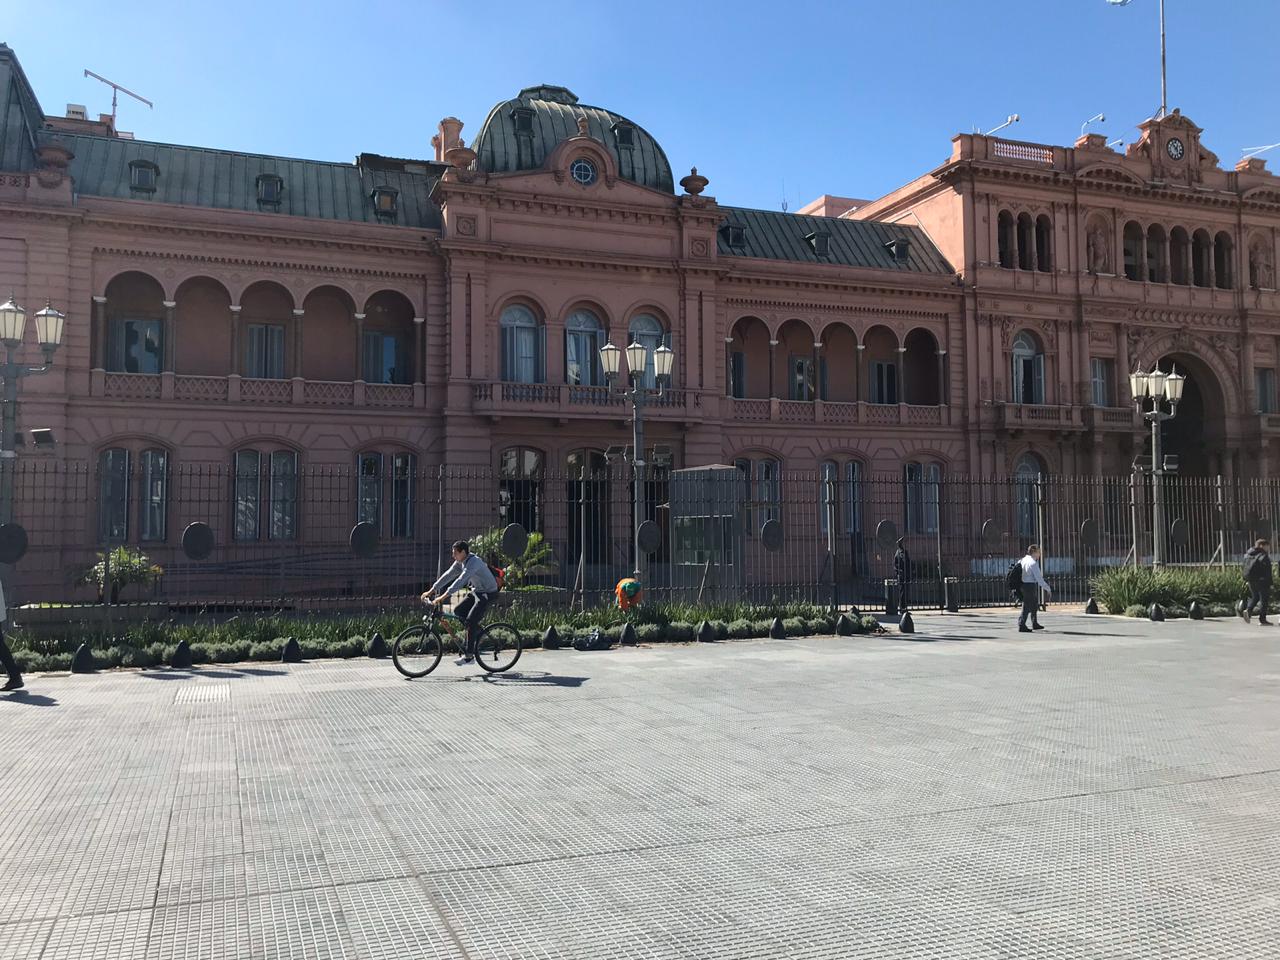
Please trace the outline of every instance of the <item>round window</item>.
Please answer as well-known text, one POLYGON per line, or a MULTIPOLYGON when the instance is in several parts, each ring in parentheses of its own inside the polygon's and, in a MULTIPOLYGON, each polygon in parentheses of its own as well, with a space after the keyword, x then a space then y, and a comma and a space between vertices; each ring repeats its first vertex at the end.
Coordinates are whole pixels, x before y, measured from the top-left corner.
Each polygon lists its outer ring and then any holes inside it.
POLYGON ((589 185, 595 182, 597 178, 597 173, 595 165, 591 160, 584 158, 579 158, 573 162, 570 168, 570 174, 575 181, 583 185, 589 185))

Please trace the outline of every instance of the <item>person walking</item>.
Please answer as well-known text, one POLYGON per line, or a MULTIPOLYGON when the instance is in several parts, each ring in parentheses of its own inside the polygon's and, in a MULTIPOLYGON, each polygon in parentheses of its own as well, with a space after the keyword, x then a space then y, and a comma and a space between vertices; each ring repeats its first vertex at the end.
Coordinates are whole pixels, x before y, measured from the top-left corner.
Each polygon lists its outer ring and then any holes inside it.
POLYGON ((1021 611, 1018 621, 1019 632, 1028 632, 1044 629, 1038 621, 1038 613, 1040 602, 1040 590, 1049 595, 1053 592, 1044 578, 1039 562, 1041 554, 1037 543, 1028 546, 1026 555, 1021 559, 1022 577, 1021 589, 1022 601, 1021 611))
POLYGON ((905 547, 903 539, 897 539, 896 544, 897 548, 893 561, 898 590, 898 605, 900 612, 906 612, 908 608, 908 595, 912 576, 910 556, 905 547))
POLYGON ((1255 608, 1259 611, 1259 625, 1270 625, 1267 617, 1270 591, 1272 583, 1272 564, 1269 554, 1269 541, 1265 539, 1258 539, 1253 547, 1245 555, 1243 563, 1243 574, 1250 593, 1248 605, 1241 604, 1240 615, 1246 622, 1250 622, 1255 608))
POLYGON ((24 687, 24 682, 14 657, 5 640, 2 625, 7 619, 7 609, 2 585, 0 585, 0 666, 3 666, 7 674, 7 681, 0 689, 4 692, 15 690, 24 687))

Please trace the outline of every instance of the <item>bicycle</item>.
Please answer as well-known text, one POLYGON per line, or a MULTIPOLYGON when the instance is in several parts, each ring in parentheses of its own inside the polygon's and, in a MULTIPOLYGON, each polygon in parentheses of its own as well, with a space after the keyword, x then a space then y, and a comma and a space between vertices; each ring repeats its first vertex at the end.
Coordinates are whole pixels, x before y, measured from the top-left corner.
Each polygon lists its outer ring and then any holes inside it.
MULTIPOLYGON (((447 634, 450 644, 464 651, 466 644, 466 623, 452 613, 444 611, 442 604, 431 604, 421 623, 407 628, 396 637, 392 649, 392 659, 397 670, 408 678, 421 678, 432 672, 440 662, 445 648, 441 633, 447 634)), ((486 673, 500 673, 509 670, 520 658, 523 647, 519 631, 511 624, 494 622, 481 629, 476 639, 475 661, 486 673)))

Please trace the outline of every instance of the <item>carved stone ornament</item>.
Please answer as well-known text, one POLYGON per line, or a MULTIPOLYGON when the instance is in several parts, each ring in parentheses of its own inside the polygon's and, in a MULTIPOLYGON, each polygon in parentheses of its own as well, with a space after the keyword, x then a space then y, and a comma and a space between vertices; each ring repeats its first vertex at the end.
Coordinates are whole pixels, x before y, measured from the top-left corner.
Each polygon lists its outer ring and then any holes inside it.
POLYGON ((680 180, 680 186, 684 189, 687 194, 694 196, 700 195, 709 183, 708 178, 699 175, 696 166, 691 168, 691 173, 680 180))
POLYGON ((708 256, 709 248, 708 241, 704 238, 696 238, 691 241, 690 248, 691 256, 698 258, 704 258, 708 256))
POLYGON ((1249 250, 1249 268, 1250 286, 1256 289, 1274 289, 1274 273, 1266 243, 1260 237, 1252 243, 1249 250))
POLYGON ((1113 272, 1111 268, 1110 245, 1106 231, 1102 225, 1096 223, 1088 232, 1088 270, 1092 273, 1101 273, 1108 274, 1113 272))
POLYGON ((457 235, 464 237, 475 237, 477 228, 476 219, 471 216, 458 216, 455 223, 457 235))
POLYGON ((584 115, 578 117, 576 122, 579 136, 589 136, 589 119, 584 115))

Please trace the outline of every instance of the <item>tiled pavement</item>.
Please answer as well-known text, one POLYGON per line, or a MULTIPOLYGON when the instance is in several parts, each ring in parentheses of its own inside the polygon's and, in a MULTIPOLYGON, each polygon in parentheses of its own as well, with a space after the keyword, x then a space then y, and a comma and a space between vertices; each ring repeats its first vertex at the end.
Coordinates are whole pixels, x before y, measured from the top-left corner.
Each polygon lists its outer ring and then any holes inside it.
POLYGON ((519 675, 491 682, 448 664, 426 681, 404 682, 384 660, 31 677, 28 696, 0 697, 0 958, 728 958, 1280 958, 1280 634, 1241 624, 1145 623, 1050 613, 1055 632, 1019 638, 1007 614, 921 615, 916 640, 895 636, 526 654, 519 675))

